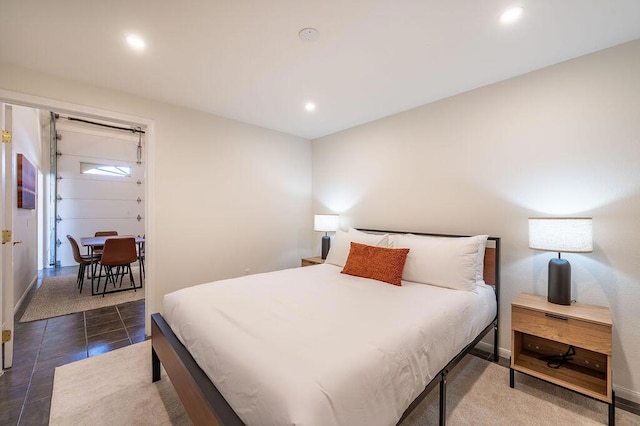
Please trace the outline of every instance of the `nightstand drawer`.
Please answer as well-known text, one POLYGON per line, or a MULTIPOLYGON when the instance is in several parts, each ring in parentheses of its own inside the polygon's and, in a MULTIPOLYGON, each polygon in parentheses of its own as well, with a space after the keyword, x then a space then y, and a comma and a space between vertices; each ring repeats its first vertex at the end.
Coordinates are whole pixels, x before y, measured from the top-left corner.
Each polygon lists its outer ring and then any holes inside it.
POLYGON ((611 355, 611 327, 575 318, 518 307, 512 305, 512 326, 513 330, 579 347, 601 353, 611 355))

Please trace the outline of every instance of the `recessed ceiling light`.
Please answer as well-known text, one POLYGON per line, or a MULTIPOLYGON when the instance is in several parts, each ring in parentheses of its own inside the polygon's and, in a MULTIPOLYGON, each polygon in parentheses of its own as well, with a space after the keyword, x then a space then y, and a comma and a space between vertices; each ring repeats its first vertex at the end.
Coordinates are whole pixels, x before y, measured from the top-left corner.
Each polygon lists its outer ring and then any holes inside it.
POLYGON ((140 51, 144 49, 146 45, 143 39, 138 36, 131 34, 126 37, 127 44, 134 50, 140 51))
POLYGON ((311 112, 315 110, 316 109, 316 105, 314 103, 310 102, 307 102, 304 107, 306 111, 311 112))
POLYGON ((508 9, 500 15, 500 21, 501 23, 506 24, 511 23, 518 20, 521 16, 523 12, 523 7, 519 6, 518 6, 508 9))

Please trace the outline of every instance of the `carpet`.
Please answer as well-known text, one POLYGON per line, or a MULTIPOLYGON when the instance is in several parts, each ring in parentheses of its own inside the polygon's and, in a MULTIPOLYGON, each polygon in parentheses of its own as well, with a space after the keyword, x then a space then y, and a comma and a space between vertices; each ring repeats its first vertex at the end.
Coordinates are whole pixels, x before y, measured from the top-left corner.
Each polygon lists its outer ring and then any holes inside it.
MULTIPOLYGON (((516 372, 515 388, 509 388, 509 369, 468 354, 450 374, 447 386, 447 425, 453 426, 472 425, 510 426, 519 425, 527 426, 590 425, 606 425, 608 421, 608 406, 604 403, 537 379, 516 372)), ((437 387, 410 415, 400 426, 438 425, 439 394, 437 387)), ((639 426, 640 416, 616 408, 616 426, 639 426)))
MULTIPOLYGON (((191 424, 170 382, 163 371, 163 380, 151 384, 151 343, 147 341, 102 355, 59 367, 55 371, 50 417, 50 425, 187 425, 191 424)), ((515 389, 509 388, 509 369, 468 354, 448 377, 447 425, 554 425, 563 424, 597 425, 607 423, 607 410, 605 404, 518 373, 515 389)), ((437 387, 412 413, 401 426, 438 425, 438 392, 437 387)), ((620 426, 639 425, 640 417, 617 408, 615 422, 620 426)))
POLYGON ((151 383, 151 341, 146 341, 98 356, 58 367, 55 370, 49 425, 191 425, 190 421, 163 368, 161 381, 151 383))
MULTIPOLYGON (((45 278, 31 300, 19 322, 22 323, 50 318, 128 302, 143 299, 144 295, 144 288, 141 289, 108 294, 103 297, 101 295, 91 296, 91 283, 89 279, 85 278, 83 293, 78 292, 76 281, 77 275, 67 275, 63 276, 45 278)), ((139 285, 139 268, 132 268, 135 284, 139 285)), ((123 279, 122 288, 131 286, 128 276, 123 279)))

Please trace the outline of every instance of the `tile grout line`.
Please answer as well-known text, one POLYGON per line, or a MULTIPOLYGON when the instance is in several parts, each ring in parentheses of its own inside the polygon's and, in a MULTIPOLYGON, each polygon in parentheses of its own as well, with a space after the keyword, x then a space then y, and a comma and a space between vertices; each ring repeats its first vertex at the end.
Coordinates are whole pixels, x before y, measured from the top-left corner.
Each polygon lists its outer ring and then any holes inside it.
POLYGON ((41 352, 45 334, 49 324, 47 319, 40 338, 40 343, 39 343, 37 352, 29 378, 28 384, 25 393, 24 398, 17 421, 18 426, 21 422, 24 414, 27 401, 31 388, 33 376, 35 373, 38 360, 41 352))
POLYGON ((85 352, 86 358, 89 358, 88 338, 87 324, 86 315, 86 311, 84 311, 82 312, 83 316, 83 320, 85 343, 85 352))
POLYGON ((134 343, 133 342, 130 335, 126 325, 119 310, 118 305, 115 305, 116 310, 121 321, 123 325, 125 331, 127 335, 128 340, 130 345, 134 343))

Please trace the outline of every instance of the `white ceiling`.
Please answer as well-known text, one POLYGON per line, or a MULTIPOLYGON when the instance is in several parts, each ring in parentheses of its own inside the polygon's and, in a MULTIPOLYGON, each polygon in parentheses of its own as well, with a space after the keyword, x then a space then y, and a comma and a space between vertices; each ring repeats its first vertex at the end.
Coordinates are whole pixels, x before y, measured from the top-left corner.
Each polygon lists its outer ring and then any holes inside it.
POLYGON ((311 139, 318 137, 614 45, 640 38, 640 0, 295 0, 206 0, 168 1, 148 0, 20 1, 0 0, 0 61, 5 62, 204 111, 311 139), (512 5, 524 6, 522 20, 507 27, 498 23, 499 14, 512 5), (147 50, 135 53, 123 42, 128 33, 140 34, 147 42, 147 50), (320 37, 315 42, 301 42, 297 33, 305 26, 319 29, 320 37), (315 101, 317 110, 310 114, 302 108, 307 101, 315 101))

